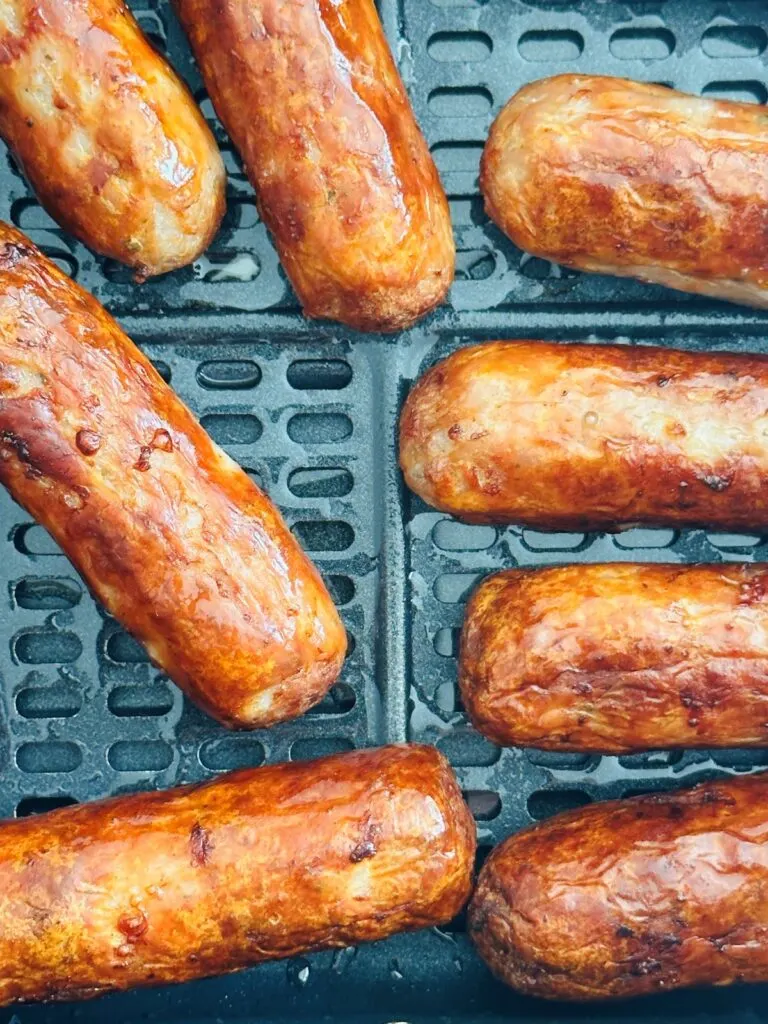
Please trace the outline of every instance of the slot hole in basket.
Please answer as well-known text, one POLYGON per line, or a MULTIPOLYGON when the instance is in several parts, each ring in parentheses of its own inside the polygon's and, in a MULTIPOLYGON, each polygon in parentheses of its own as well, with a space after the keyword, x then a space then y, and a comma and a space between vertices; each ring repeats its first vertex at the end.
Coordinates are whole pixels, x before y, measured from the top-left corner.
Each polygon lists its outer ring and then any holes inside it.
POLYGON ((49 686, 42 686, 26 687, 19 691, 15 698, 16 710, 22 717, 30 719, 55 718, 66 718, 71 717, 78 713, 82 705, 82 695, 72 688, 61 684, 56 684, 49 686))
POLYGON ((465 602, 478 580, 482 577, 482 573, 445 573, 438 576, 433 586, 434 597, 441 603, 448 604, 457 604, 465 602))
POLYGON ((300 444, 323 444, 338 443, 345 440, 351 436, 353 432, 352 420, 345 413, 300 413, 292 416, 287 425, 287 432, 290 439, 294 442, 300 444))
POLYGON ((118 664, 150 664, 150 658, 146 650, 136 639, 126 632, 118 628, 106 640, 106 655, 112 661, 118 664))
POLYGON ((768 43, 768 37, 763 29, 757 26, 720 25, 711 27, 704 32, 701 39, 701 48, 706 55, 713 58, 750 58, 758 56, 764 52, 768 43))
POLYGON ((459 652, 461 629, 455 628, 443 627, 436 632, 433 639, 433 645, 436 653, 442 657, 450 658, 458 656, 459 652))
POLYGON ((118 686, 110 692, 107 702, 109 711, 117 717, 157 717, 168 713, 173 708, 173 697, 168 686, 161 682, 146 686, 118 686))
POLYGON ((265 761, 265 753, 263 745, 251 737, 243 736, 228 736, 220 739, 209 740, 202 744, 199 753, 199 760, 204 767, 214 771, 221 771, 232 770, 249 767, 257 767, 265 761))
POLYGON ((336 683, 320 702, 307 710, 306 715, 338 715, 345 714, 352 710, 356 703, 356 696, 352 687, 344 683, 336 683))
POLYGON ((710 98, 728 100, 738 102, 749 102, 764 105, 768 102, 768 90, 763 83, 755 80, 745 81, 714 81, 706 85, 702 91, 702 95, 710 98))
POLYGON ((582 807, 592 802, 591 798, 588 793, 577 789, 553 790, 539 790, 530 795, 527 802, 527 809, 530 816, 536 821, 543 820, 565 811, 582 807))
POLYGON ((153 360, 152 362, 155 369, 161 378, 163 379, 165 383, 170 384, 172 373, 170 366, 165 362, 161 360, 153 360))
POLYGON ((633 60, 659 60, 668 58, 673 52, 675 48, 675 37, 669 30, 662 28, 623 28, 614 32, 609 41, 609 48, 612 55, 618 59, 633 60))
POLYGON ((434 89, 428 95, 428 108, 435 116, 452 118, 463 117, 484 117, 492 110, 493 100, 491 92, 483 86, 447 86, 434 89))
POLYGON ((454 767, 487 767, 493 765, 499 760, 501 752, 499 748, 471 729, 456 729, 453 733, 438 740, 437 746, 454 767))
POLYGON ((493 546, 497 538, 497 532, 495 528, 486 526, 469 525, 445 518, 434 525, 432 533, 432 539, 437 547, 445 551, 476 551, 485 550, 493 546))
POLYGON ((290 749, 290 757, 291 761, 309 760, 338 753, 342 753, 354 749, 354 744, 347 739, 334 737, 326 738, 308 738, 294 741, 290 749))
POLYGON ((160 771, 169 767, 173 759, 173 751, 169 744, 159 740, 133 741, 117 741, 107 750, 107 760, 109 764, 115 771, 126 772, 137 772, 160 771))
POLYGON ((76 744, 69 742, 42 741, 22 744, 16 752, 16 764, 22 772, 33 774, 54 773, 68 773, 77 769, 82 762, 82 753, 76 744))
POLYGON ((247 390, 256 387, 261 379, 261 371, 258 365, 251 360, 211 360, 203 363, 197 369, 196 378, 200 386, 209 390, 247 390))
POLYGON ((291 363, 286 374, 289 385, 293 388, 299 390, 342 390, 350 384, 353 375, 351 366, 344 360, 330 360, 297 360, 291 363))
POLYGON ((498 793, 488 790, 468 790, 463 792, 464 798, 475 820, 483 822, 492 821, 501 813, 502 801, 498 793))
POLYGON ((572 30, 536 30, 525 32, 518 41, 518 52, 523 59, 529 62, 571 61, 579 58, 584 51, 584 40, 580 33, 572 30))
POLYGON ((67 795, 60 795, 56 796, 35 796, 23 798, 16 806, 15 817, 20 818, 48 812, 66 807, 78 805, 78 801, 74 797, 67 795))
POLYGON ((430 57, 437 62, 446 63, 468 63, 485 61, 489 58, 493 50, 493 43, 491 37, 484 32, 474 31, 444 31, 435 33, 429 38, 427 45, 427 52, 430 57))
POLYGON ((65 664, 75 662, 83 652, 82 642, 76 634, 67 631, 40 630, 23 632, 16 635, 12 642, 12 650, 17 660, 24 664, 65 664))
POLYGON ((352 578, 348 576, 339 574, 333 574, 324 576, 325 583, 334 603, 338 606, 343 606, 352 601, 355 596, 355 584, 352 578))
POLYGON ((212 413, 201 417, 201 424, 214 441, 223 446, 252 444, 260 439, 262 432, 262 425, 258 418, 250 414, 238 413, 212 413))
POLYGON ((292 471, 288 478, 288 488, 295 497, 302 498, 320 498, 343 497, 350 493, 354 484, 354 479, 350 471, 342 467, 319 467, 315 468, 302 468, 292 471))
POLYGON ((353 543, 355 536, 353 528, 346 522, 335 520, 307 520, 296 522, 291 530, 304 548, 309 551, 340 551, 348 549, 353 543))
POLYGON ((75 579, 48 577, 26 578, 15 584, 13 592, 15 601, 22 609, 33 610, 54 611, 74 608, 81 600, 83 591, 82 587, 75 579))

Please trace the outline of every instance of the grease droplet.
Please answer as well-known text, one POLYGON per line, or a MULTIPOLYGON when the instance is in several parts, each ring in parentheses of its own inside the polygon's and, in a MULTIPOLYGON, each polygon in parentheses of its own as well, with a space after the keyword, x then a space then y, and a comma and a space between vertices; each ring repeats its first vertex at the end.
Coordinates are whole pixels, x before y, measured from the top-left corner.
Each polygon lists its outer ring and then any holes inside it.
POLYGON ((310 963, 306 960, 302 958, 288 963, 287 971, 289 980, 295 985, 302 988, 308 983, 310 975, 310 963))

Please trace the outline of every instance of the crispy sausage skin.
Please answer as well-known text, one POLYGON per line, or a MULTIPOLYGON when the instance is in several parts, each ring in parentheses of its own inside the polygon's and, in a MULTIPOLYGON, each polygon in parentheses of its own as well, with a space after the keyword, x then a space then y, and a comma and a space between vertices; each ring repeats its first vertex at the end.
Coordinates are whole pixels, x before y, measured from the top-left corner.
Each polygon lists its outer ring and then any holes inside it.
POLYGON ((249 0, 173 0, 190 40, 214 106, 240 153, 257 195, 261 215, 272 233, 284 267, 307 316, 335 319, 363 331, 397 331, 410 325, 444 299, 453 277, 455 253, 447 202, 434 164, 418 127, 371 0, 249 0))
POLYGON ((224 213, 225 169, 212 135, 186 87, 146 39, 122 0, 5 0, 0 5, 0 132, 21 164, 42 205, 64 227, 94 250, 134 267, 140 279, 187 265, 208 246, 224 213))
POLYGON ((768 520, 768 357, 725 353, 691 353, 660 348, 520 341, 492 343, 464 348, 428 371, 410 392, 400 420, 400 461, 408 485, 428 503, 470 522, 512 522, 539 529, 615 530, 634 524, 762 529, 768 520))
POLYGON ((534 254, 577 269, 623 276, 758 307, 768 307, 768 126, 761 106, 699 98, 660 86, 607 77, 565 75, 528 84, 509 101, 494 123, 482 157, 480 183, 488 214, 518 247, 534 254))
POLYGON ((495 849, 484 866, 469 911, 469 931, 479 951, 497 976, 523 993, 550 998, 579 1000, 634 996, 693 985, 768 981, 768 773, 708 783, 683 791, 607 802, 560 815, 514 835, 495 849))
POLYGON ((620 753, 659 748, 768 746, 768 565, 734 565, 597 564, 508 571, 490 576, 476 589, 468 605, 461 641, 459 681, 464 705, 474 726, 497 743, 557 750, 620 753))
POLYGON ((108 610, 144 643, 152 659, 199 704, 226 725, 241 727, 265 726, 298 715, 321 699, 339 672, 346 648, 346 634, 324 585, 270 501, 210 437, 103 308, 64 275, 17 231, 0 224, 0 480, 29 512, 47 528, 108 610))
POLYGON ((83 998, 114 990, 200 978, 307 951, 347 945, 446 922, 461 909, 471 890, 476 828, 449 765, 433 747, 394 746, 238 772, 201 785, 123 797, 0 824, 0 914, 6 923, 0 935, 0 1004, 24 1000, 83 998))

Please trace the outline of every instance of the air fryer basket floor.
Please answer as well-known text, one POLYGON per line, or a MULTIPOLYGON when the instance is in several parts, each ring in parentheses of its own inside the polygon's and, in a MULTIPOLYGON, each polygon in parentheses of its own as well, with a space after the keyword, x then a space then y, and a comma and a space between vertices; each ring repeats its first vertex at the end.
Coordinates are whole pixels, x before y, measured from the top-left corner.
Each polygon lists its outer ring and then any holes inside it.
MULTIPOLYGON (((667 83, 691 92, 765 103, 768 2, 692 0, 381 0, 382 18, 449 195, 458 249, 458 273, 449 306, 398 338, 370 338, 302 319, 252 200, 252 190, 211 108, 168 0, 134 0, 132 5, 145 31, 190 82, 223 147, 230 176, 228 214, 220 236, 195 266, 137 287, 114 262, 96 258, 57 227, 33 200, 11 157, 0 152, 0 216, 17 224, 119 317, 214 436, 269 491, 328 580, 350 634, 352 652, 331 697, 300 721, 253 734, 230 734, 197 711, 148 662, 141 649, 98 606, 46 533, 6 496, 0 495, 5 546, 0 564, 7 596, 0 606, 2 699, 0 815, 22 815, 115 793, 205 778, 230 768, 408 739, 437 743, 454 765, 478 821, 480 854, 521 825, 588 801, 688 783, 705 777, 768 767, 768 752, 656 753, 617 758, 498 749, 468 729, 456 692, 455 643, 467 592, 482 574, 507 566, 607 560, 737 561, 768 558, 766 536, 638 529, 618 535, 558 534, 457 524, 405 492, 396 466, 396 413, 411 381, 435 360, 465 343, 499 337, 606 340, 696 348, 768 351, 767 315, 631 282, 579 274, 524 256, 487 221, 477 189, 478 158, 493 115, 522 83, 566 71, 612 74, 667 83)), ((629 1004, 582 1008, 523 1000, 494 982, 472 951, 460 920, 445 929, 261 967, 233 976, 168 989, 140 991, 86 1003, 0 1010, 0 1021, 54 1024, 67 1022, 362 1021, 637 1021, 652 1024, 768 1021, 768 987, 673 994, 629 1004)))

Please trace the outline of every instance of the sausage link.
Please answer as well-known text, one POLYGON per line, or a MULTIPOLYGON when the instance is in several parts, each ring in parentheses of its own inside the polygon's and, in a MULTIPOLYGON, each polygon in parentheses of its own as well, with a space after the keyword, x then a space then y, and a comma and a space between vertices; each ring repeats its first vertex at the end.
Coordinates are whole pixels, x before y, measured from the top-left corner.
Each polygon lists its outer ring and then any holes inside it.
POLYGON ((114 990, 200 978, 307 951, 343 946, 446 922, 459 911, 470 893, 475 845, 475 825, 448 764, 433 747, 390 747, 242 771, 201 785, 133 795, 0 824, 0 1000, 0 1004, 24 1000, 83 998, 114 990))
POLYGON ((42 204, 54 219, 93 249, 135 268, 139 279, 169 271, 192 262, 209 244, 224 214, 225 172, 214 138, 184 84, 148 42, 122 0, 5 0, 0 7, 0 134, 10 146, 42 204))
POLYGON ((174 0, 215 108, 240 153, 258 198, 259 208, 306 315, 334 319, 364 331, 397 331, 410 325, 444 299, 453 277, 455 253, 447 202, 434 164, 418 127, 371 0, 233 0, 174 0))
POLYGON ((765 356, 685 352, 659 348, 520 341, 491 343, 462 349, 427 372, 410 393, 401 416, 400 460, 408 485, 428 503, 471 522, 513 522, 540 529, 615 530, 635 524, 762 529, 768 520, 768 360, 765 356))
POLYGON ((488 214, 520 249, 577 269, 623 276, 758 307, 768 307, 768 128, 762 106, 700 98, 655 85, 607 77, 565 75, 528 84, 510 100, 493 124, 482 158, 480 184, 488 214))
POLYGON ((768 565, 721 565, 607 564, 553 567, 529 571, 515 569, 489 576, 475 591, 468 605, 461 641, 459 680, 463 703, 475 727, 497 743, 559 750, 619 753, 659 748, 768 746, 768 565))
POLYGON ((633 996, 694 985, 768 981, 768 774, 764 774, 702 784, 689 790, 607 802, 560 815, 509 838, 494 850, 483 869, 467 916, 470 933, 482 957, 500 979, 527 995, 578 1000, 633 996))
POLYGON ((346 634, 322 581, 270 501, 212 440, 145 358, 95 300, 67 278, 17 231, 0 224, 0 482, 54 537, 100 600, 146 647, 153 660, 202 707, 228 726, 264 726, 298 715, 321 699, 339 672, 346 646, 346 634))

